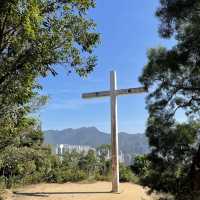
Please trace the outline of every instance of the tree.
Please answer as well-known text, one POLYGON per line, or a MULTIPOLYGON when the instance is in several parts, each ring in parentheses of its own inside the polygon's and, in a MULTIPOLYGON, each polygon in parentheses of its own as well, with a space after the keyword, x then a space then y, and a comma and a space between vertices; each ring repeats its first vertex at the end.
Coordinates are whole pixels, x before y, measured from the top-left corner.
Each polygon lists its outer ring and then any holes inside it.
POLYGON ((119 168, 119 178, 120 182, 130 182, 137 183, 138 181, 137 177, 134 175, 130 168, 131 167, 129 167, 122 163, 120 163, 119 168))
POLYGON ((136 162, 136 168, 140 164, 146 164, 140 174, 142 184, 150 186, 151 190, 156 190, 161 192, 170 193, 174 195, 175 199, 185 200, 188 199, 193 199, 197 198, 197 191, 192 190, 193 179, 191 173, 191 166, 193 159, 193 157, 199 147, 197 142, 199 134, 199 124, 194 123, 190 123, 186 124, 176 124, 171 127, 166 127, 160 126, 160 129, 154 127, 151 133, 152 135, 155 133, 159 135, 153 139, 150 137, 152 149, 152 152, 145 157, 145 162, 136 162))
POLYGON ((8 188, 19 179, 29 183, 42 180, 52 171, 52 166, 58 169, 59 164, 51 154, 50 149, 42 144, 43 140, 43 135, 39 123, 28 115, 41 105, 46 102, 47 98, 38 95, 38 91, 42 87, 38 84, 37 79, 42 76, 44 77, 50 74, 55 75, 57 74, 56 68, 60 65, 66 68, 67 73, 74 71, 81 76, 85 76, 92 71, 96 63, 96 58, 93 54, 93 50, 99 41, 99 34, 95 32, 95 24, 87 15, 88 10, 95 7, 95 0, 35 0, 0 0, 0 100, 0 175, 6 179, 8 188), (13 181, 14 177, 18 179, 13 181), (30 180, 26 179, 30 176, 30 180))
POLYGON ((87 154, 87 155, 81 157, 81 159, 79 161, 79 165, 80 169, 84 170, 85 171, 86 171, 88 177, 92 176, 92 175, 94 176, 96 171, 97 171, 98 162, 96 154, 97 153, 93 150, 89 150, 87 154))
POLYGON ((72 69, 80 75, 83 76, 92 71, 96 63, 96 58, 92 54, 93 49, 99 41, 99 34, 95 32, 95 23, 87 17, 87 10, 96 6, 94 0, 86 0, 82 1, 78 0, 52 0, 48 1, 38 0, 10 0, 6 1, 0 1, 0 84, 0 118, 6 119, 10 117, 17 122, 17 117, 22 115, 29 108, 25 106, 34 95, 39 87, 36 80, 37 76, 46 76, 50 73, 56 76, 56 65, 71 66, 68 70, 70 73, 72 69))
POLYGON ((108 159, 109 159, 111 151, 111 145, 109 144, 103 144, 98 147, 97 148, 97 152, 102 162, 103 160, 103 162, 108 159))
POLYGON ((131 167, 131 168, 135 174, 141 176, 145 176, 148 170, 149 166, 149 164, 150 164, 148 159, 146 155, 139 155, 134 158, 134 162, 132 166, 131 167))
POLYGON ((50 147, 43 145, 43 134, 35 119, 28 118, 24 118, 20 123, 15 131, 15 135, 11 135, 9 138, 7 134, 1 135, 0 142, 1 146, 0 159, 0 174, 1 178, 5 180, 5 186, 8 188, 12 187, 14 184, 23 183, 31 183, 38 182, 42 181, 48 172, 51 168, 50 158, 51 156, 51 152, 50 147))
POLYGON ((100 167, 99 165, 100 169, 100 175, 106 177, 107 175, 108 177, 110 173, 111 175, 111 155, 110 157, 111 151, 111 145, 109 144, 103 144, 101 145, 97 148, 97 152, 100 162, 99 161, 100 167))
MULTIPOLYGON (((200 178, 200 145, 199 137, 194 137, 194 133, 198 131, 193 129, 190 131, 187 126, 191 126, 193 125, 183 125, 177 128, 175 113, 180 109, 185 112, 186 116, 195 119, 199 118, 200 98, 200 40, 200 14, 199 16, 200 2, 197 0, 160 0, 160 6, 156 13, 161 22, 159 30, 160 36, 164 38, 175 38, 177 43, 170 49, 162 47, 150 49, 148 53, 148 62, 143 71, 140 80, 146 87, 150 88, 150 93, 147 98, 147 106, 149 113, 148 125, 146 131, 152 150, 150 158, 153 167, 157 166, 164 161, 170 150, 170 143, 177 147, 178 142, 177 133, 181 134, 185 141, 188 146, 196 144, 196 148, 192 150, 192 155, 184 152, 185 159, 189 160, 188 165, 189 169, 184 172, 189 181, 184 182, 183 186, 187 188, 191 195, 185 199, 197 199, 199 198, 200 186, 199 182, 200 178), (192 141, 188 139, 193 137, 192 141)), ((157 180, 149 182, 149 187, 162 191, 167 183, 169 184, 171 180, 169 176, 162 176, 166 171, 164 170, 159 172, 152 168, 152 173, 157 173, 157 180), (166 182, 158 185, 158 180, 166 182)), ((174 191, 174 187, 170 187, 167 191, 176 194, 176 199, 184 199, 181 193, 182 192, 186 193, 186 191, 174 191)), ((179 156, 181 160, 182 158, 181 154, 175 155, 172 149, 172 156, 179 156)), ((173 163, 173 159, 165 164, 169 166, 173 163)), ((184 166, 183 162, 180 166, 184 166)))
POLYGON ((74 170, 78 170, 78 167, 79 161, 83 155, 74 150, 70 151, 72 152, 67 151, 64 153, 63 158, 62 165, 74 170))

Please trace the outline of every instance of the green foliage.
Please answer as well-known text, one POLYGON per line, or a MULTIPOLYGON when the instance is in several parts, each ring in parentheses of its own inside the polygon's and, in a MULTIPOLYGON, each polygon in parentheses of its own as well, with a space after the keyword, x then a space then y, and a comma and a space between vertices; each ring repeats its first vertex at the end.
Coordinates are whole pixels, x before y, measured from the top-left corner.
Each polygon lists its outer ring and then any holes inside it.
MULTIPOLYGON (((91 181, 96 180, 107 181, 111 181, 111 160, 106 158, 107 154, 102 155, 92 150, 88 151, 88 153, 79 153, 75 151, 70 152, 66 152, 63 156, 59 157, 52 154, 50 148, 43 145, 43 135, 35 120, 29 118, 25 118, 15 138, 13 143, 3 147, 0 156, 0 180, 1 188, 9 188, 23 184, 28 184, 42 182, 58 183, 83 181, 84 180, 91 181)), ((136 178, 129 167, 120 164, 120 181, 124 182, 128 181, 137 182, 136 178)), ((105 149, 105 147, 109 149, 109 146, 101 146, 100 151, 105 149)))
POLYGON ((95 23, 87 17, 87 11, 91 8, 95 8, 95 2, 92 0, 77 1, 79 0, 66 1, 58 0, 10 0, 6 1, 0 1, 0 86, 0 125, 9 121, 13 122, 10 126, 15 127, 18 119, 31 110, 30 100, 34 98, 41 86, 37 82, 37 78, 41 76, 46 76, 50 74, 57 75, 56 68, 60 64, 69 72, 74 71, 81 76, 85 76, 94 69, 96 62, 96 57, 92 54, 94 48, 99 42, 99 34, 95 32, 95 23))
POLYGON ((119 176, 120 182, 129 182, 138 183, 139 181, 138 177, 131 171, 130 167, 125 166, 124 164, 120 163, 119 170, 119 176))
MULTIPOLYGON (((93 181, 97 180, 102 181, 111 181, 112 177, 111 172, 111 160, 101 160, 103 155, 97 154, 95 151, 91 150, 87 152, 89 153, 83 153, 85 152, 80 153, 73 151, 69 152, 69 151, 65 152, 63 156, 58 159, 55 164, 55 159, 51 169, 46 176, 46 177, 45 181, 50 182, 54 182, 62 183, 70 181, 70 182, 85 181, 93 181)), ((120 164, 120 181, 125 182, 136 182, 137 180, 136 176, 133 174, 129 167, 124 166, 126 165, 120 164)), ((106 146, 101 146, 100 149, 105 147, 106 146)))
POLYGON ((50 165, 49 160, 44 157, 48 156, 48 154, 38 149, 34 149, 26 147, 21 148, 12 146, 9 146, 11 147, 5 149, 1 154, 1 158, 0 158, 3 164, 1 168, 0 167, 0 172, 3 179, 4 177, 6 187, 9 188, 14 185, 22 183, 31 183, 40 182, 42 179, 44 174, 50 169, 50 165))
POLYGON ((97 151, 99 159, 99 175, 97 177, 98 180, 111 180, 112 173, 111 170, 111 160, 109 158, 109 154, 111 151, 111 145, 107 144, 102 144, 104 145, 100 145, 97 149, 97 151))
POLYGON ((136 175, 141 176, 145 176, 148 171, 150 163, 147 156, 145 155, 139 155, 135 157, 134 160, 133 165, 131 167, 132 170, 136 175))
POLYGON ((75 151, 69 152, 65 152, 65 154, 60 159, 63 161, 56 167, 54 169, 53 167, 48 176, 49 177, 47 181, 52 182, 60 182, 60 183, 69 181, 73 182, 85 180, 95 180, 99 173, 99 160, 96 154, 93 150, 89 150, 87 154, 83 153, 79 153, 75 151))
MULTIPOLYGON (((96 155, 94 151, 90 151, 86 154, 80 154, 76 152, 67 153, 60 159, 53 155, 49 147, 44 146, 43 141, 43 135, 40 125, 38 121, 28 116, 47 101, 47 97, 38 95, 38 91, 42 87, 38 84, 37 79, 42 76, 44 77, 50 74, 57 75, 56 67, 60 65, 66 68, 69 73, 73 71, 81 76, 85 76, 93 70, 96 64, 96 58, 93 54, 93 50, 99 42, 99 34, 95 32, 95 24, 87 15, 88 10, 95 7, 95 0, 72 0, 68 1, 58 0, 9 0, 0 2, 0 109, 0 179, 2 186, 8 188, 21 184, 36 183, 42 181, 55 182, 78 181, 88 179, 103 179, 110 176, 111 168, 111 162, 106 157, 106 153, 109 148, 107 145, 100 148, 101 156, 96 155)), ((123 181, 128 181, 131 175, 130 171, 123 165, 121 177, 123 181)))
POLYGON ((105 161, 109 153, 110 151, 111 153, 111 145, 109 144, 104 144, 102 145, 97 148, 97 152, 99 152, 100 159, 103 161, 105 161))
POLYGON ((200 1, 196 0, 160 0, 160 6, 157 10, 156 14, 159 18, 161 22, 159 30, 161 37, 170 38, 174 36, 177 43, 170 49, 162 47, 150 49, 148 53, 148 62, 144 68, 143 72, 140 78, 141 83, 148 87, 150 92, 146 100, 149 113, 149 117, 146 131, 152 151, 148 158, 151 164, 148 174, 144 180, 144 184, 148 186, 153 190, 168 192, 174 195, 175 199, 180 200, 194 200, 199 199, 200 187, 199 181, 200 177, 200 171, 198 166, 200 165, 200 149, 198 132, 199 122, 194 123, 190 120, 199 120, 200 97, 200 50, 199 46, 200 42, 200 14, 199 16, 200 1), (189 120, 188 124, 176 124, 176 113, 178 109, 185 113, 189 120))
POLYGON ((49 178, 45 180, 48 182, 55 183, 74 182, 81 181, 87 179, 87 177, 86 173, 82 170, 73 170, 73 169, 61 166, 61 168, 53 169, 52 170, 48 175, 49 175, 49 178))
MULTIPOLYGON (((191 169, 194 155, 197 151, 198 147, 197 141, 199 126, 189 123, 191 124, 179 124, 171 128, 165 129, 161 132, 160 140, 158 143, 155 139, 154 150, 148 156, 149 164, 147 172, 144 174, 142 174, 142 181, 144 185, 151 185, 151 189, 155 189, 162 192, 171 193, 175 196, 176 199, 184 199, 195 198, 195 193, 191 190, 192 186, 193 179, 191 179, 192 173, 191 169)), ((152 143, 153 146, 153 140, 152 143)))
POLYGON ((0 163, 0 170, 1 180, 4 180, 5 187, 9 188, 14 185, 20 183, 32 183, 37 182, 42 179, 44 174, 50 169, 51 165, 49 158, 51 156, 50 152, 50 148, 43 145, 43 137, 42 133, 34 119, 24 118, 20 123, 17 130, 15 130, 15 134, 11 135, 12 140, 10 142, 9 139, 11 137, 5 138, 6 135, 4 133, 4 140, 1 139, 2 145, 1 144, 0 163))
POLYGON ((96 155, 95 151, 91 150, 89 150, 86 156, 81 157, 78 164, 79 164, 79 168, 85 171, 86 171, 86 173, 88 177, 90 176, 94 176, 96 171, 97 171, 98 163, 98 159, 96 155))
MULTIPOLYGON (((42 76, 44 77, 50 74, 57 75, 56 68, 60 64, 69 72, 74 71, 81 76, 85 76, 94 69, 96 62, 96 58, 93 54, 93 50, 99 42, 99 34, 95 32, 95 23, 87 17, 87 11, 91 8, 95 8, 95 1, 91 0, 72 0, 68 1, 56 0, 10 0, 6 1, 0 1, 0 104, 0 183, 2 187, 11 187, 17 184, 25 184, 53 180, 54 175, 56 181, 81 180, 88 174, 80 170, 75 173, 72 169, 67 169, 62 166, 60 160, 51 154, 50 147, 44 146, 43 141, 43 135, 39 122, 28 115, 34 112, 41 106, 47 102, 48 97, 38 95, 38 91, 42 87, 38 84, 37 79, 42 76), (60 166, 64 171, 59 171, 60 166)), ((83 161, 91 167, 94 160, 94 156, 90 155, 83 161)))

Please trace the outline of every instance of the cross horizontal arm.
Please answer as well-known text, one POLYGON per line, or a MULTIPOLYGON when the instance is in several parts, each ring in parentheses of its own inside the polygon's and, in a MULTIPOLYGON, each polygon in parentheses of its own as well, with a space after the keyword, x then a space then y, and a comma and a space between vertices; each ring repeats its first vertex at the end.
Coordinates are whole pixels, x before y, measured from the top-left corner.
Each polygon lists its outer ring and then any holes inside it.
POLYGON ((139 88, 134 88, 122 89, 116 90, 116 95, 123 95, 134 94, 147 92, 147 88, 143 87, 137 87, 139 88))
POLYGON ((110 96, 110 91, 100 91, 102 92, 98 92, 86 93, 82 94, 82 98, 86 99, 90 98, 94 98, 103 97, 110 96))
MULTIPOLYGON (((114 91, 114 95, 119 96, 117 95, 122 95, 135 94, 140 93, 147 92, 147 89, 144 87, 138 87, 140 88, 135 88, 121 89, 114 91)), ((95 98, 106 97, 111 96, 111 92, 109 91, 100 91, 102 92, 98 92, 86 93, 82 94, 82 98, 87 99, 91 98, 95 98)))

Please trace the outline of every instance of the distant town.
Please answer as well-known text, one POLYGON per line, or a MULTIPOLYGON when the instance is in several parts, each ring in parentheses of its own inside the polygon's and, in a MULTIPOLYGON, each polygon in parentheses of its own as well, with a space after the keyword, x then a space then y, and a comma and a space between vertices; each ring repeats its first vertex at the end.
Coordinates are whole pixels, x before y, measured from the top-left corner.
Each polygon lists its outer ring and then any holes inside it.
MULTIPOLYGON (((92 147, 87 145, 79 145, 63 144, 57 144, 55 150, 56 154, 60 156, 64 155, 65 152, 70 152, 75 151, 79 153, 87 154, 89 150, 91 150, 95 151, 98 156, 99 154, 100 156, 101 152, 95 148, 92 147)), ((124 163, 128 165, 129 164, 131 164, 132 158, 132 156, 129 156, 125 155, 120 149, 119 154, 119 162, 124 163)), ((107 160, 111 159, 111 151, 108 150, 106 158, 107 160)))

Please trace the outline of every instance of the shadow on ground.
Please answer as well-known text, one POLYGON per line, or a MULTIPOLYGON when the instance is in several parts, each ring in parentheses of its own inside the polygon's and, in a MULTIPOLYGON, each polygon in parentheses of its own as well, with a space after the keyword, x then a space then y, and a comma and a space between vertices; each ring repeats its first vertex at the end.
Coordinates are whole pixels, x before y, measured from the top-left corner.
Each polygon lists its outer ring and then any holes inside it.
POLYGON ((101 192, 102 191, 98 191, 96 192, 34 192, 30 193, 24 192, 14 192, 12 193, 16 195, 29 196, 45 197, 47 197, 49 195, 65 195, 63 194, 69 195, 84 194, 82 195, 87 194, 108 194, 113 192, 109 191, 105 191, 101 192))

